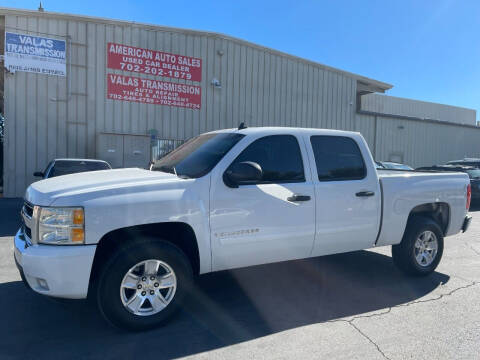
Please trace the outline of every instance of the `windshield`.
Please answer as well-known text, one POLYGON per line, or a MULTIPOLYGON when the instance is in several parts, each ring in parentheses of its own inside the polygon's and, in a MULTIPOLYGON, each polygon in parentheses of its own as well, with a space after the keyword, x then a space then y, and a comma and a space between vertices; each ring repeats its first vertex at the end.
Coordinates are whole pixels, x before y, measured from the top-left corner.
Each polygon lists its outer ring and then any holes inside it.
POLYGON ((470 178, 473 179, 480 179, 480 169, 476 169, 474 170, 467 170, 467 172, 470 178))
POLYGON ((246 135, 235 133, 215 133, 211 134, 206 134, 195 137, 185 143, 159 160, 155 161, 152 167, 152 171, 161 171, 175 174, 181 177, 196 178, 206 175, 241 138, 246 135))

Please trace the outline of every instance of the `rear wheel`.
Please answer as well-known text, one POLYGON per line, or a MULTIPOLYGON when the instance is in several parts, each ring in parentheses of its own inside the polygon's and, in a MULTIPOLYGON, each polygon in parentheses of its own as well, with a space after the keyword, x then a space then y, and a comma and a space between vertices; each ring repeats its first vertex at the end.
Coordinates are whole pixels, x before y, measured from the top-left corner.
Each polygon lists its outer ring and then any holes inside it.
POLYGON ((406 274, 414 276, 424 276, 433 272, 440 262, 443 252, 443 236, 442 231, 436 222, 428 218, 419 216, 409 220, 406 231, 400 244, 392 246, 392 255, 395 265, 406 274))
POLYGON ((192 270, 188 259, 184 253, 174 245, 168 242, 149 239, 140 239, 116 251, 103 268, 99 277, 97 292, 97 304, 103 316, 113 325, 131 330, 146 330, 160 325, 165 322, 178 310, 185 295, 191 289, 192 279, 192 270))

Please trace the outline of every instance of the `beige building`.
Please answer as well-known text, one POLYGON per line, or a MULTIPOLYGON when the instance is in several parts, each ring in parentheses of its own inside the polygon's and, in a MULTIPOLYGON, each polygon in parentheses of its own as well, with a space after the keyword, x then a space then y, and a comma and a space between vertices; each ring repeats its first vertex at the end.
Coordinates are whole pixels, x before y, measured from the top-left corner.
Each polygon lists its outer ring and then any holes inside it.
POLYGON ((44 168, 51 159, 60 157, 99 158, 109 161, 116 167, 136 166, 145 167, 151 159, 186 139, 206 131, 237 126, 241 121, 250 126, 289 126, 330 128, 360 131, 367 140, 376 159, 406 162, 414 166, 429 165, 467 156, 480 156, 480 128, 475 126, 475 110, 378 95, 390 89, 392 85, 293 56, 221 34, 65 14, 0 8, 0 45, 7 70, 0 75, 0 86, 2 91, 1 108, 5 118, 5 134, 3 162, 3 190, 6 197, 23 196, 26 187, 35 180, 33 172, 44 168))

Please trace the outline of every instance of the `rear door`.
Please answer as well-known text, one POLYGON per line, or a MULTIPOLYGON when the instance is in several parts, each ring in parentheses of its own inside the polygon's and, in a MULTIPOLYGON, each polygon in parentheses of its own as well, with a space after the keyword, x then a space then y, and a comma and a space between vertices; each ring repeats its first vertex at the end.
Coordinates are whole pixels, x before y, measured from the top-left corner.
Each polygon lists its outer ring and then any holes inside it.
POLYGON ((306 139, 309 148, 313 170, 313 180, 316 196, 316 227, 315 242, 312 256, 322 255, 368 248, 372 247, 375 241, 379 227, 381 207, 381 196, 378 178, 371 156, 360 136, 356 139, 348 136, 314 135, 306 139))
POLYGON ((236 145, 244 151, 233 149, 214 170, 212 174, 210 222, 213 266, 213 270, 219 270, 292 259, 308 257, 311 253, 314 238, 315 222, 315 205, 314 192, 304 141, 295 136, 286 134, 265 136, 254 139, 247 147, 241 146, 247 139, 236 145), (223 174, 231 164, 244 161, 253 161, 261 166, 264 174, 263 179, 257 183, 242 184, 237 188, 230 188, 223 182, 223 174), (304 197, 293 198, 296 194, 304 197))

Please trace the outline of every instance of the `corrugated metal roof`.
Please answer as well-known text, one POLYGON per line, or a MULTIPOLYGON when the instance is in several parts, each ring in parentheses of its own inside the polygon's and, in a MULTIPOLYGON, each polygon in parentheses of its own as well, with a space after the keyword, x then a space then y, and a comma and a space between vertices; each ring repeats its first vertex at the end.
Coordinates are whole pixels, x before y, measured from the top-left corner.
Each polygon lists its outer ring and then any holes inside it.
POLYGON ((69 14, 53 12, 17 9, 14 8, 0 7, 0 15, 35 16, 49 18, 54 18, 69 19, 79 21, 92 22, 122 26, 139 27, 145 29, 159 30, 187 34, 203 35, 203 36, 219 38, 231 41, 245 45, 277 55, 314 65, 324 69, 354 78, 363 85, 368 87, 369 91, 374 92, 384 92, 392 88, 393 85, 363 76, 319 63, 273 49, 220 33, 187 29, 157 25, 132 21, 120 20, 89 16, 69 14))

